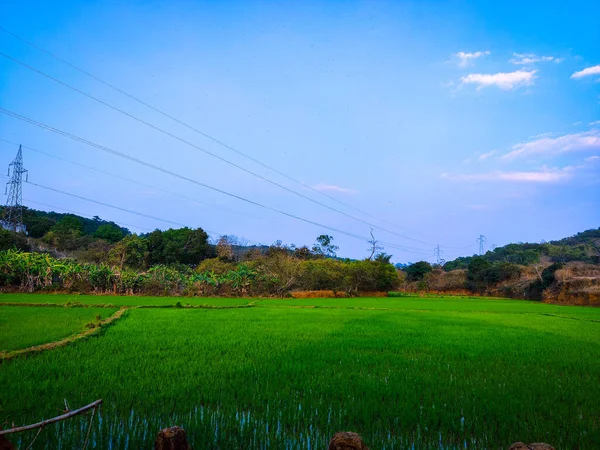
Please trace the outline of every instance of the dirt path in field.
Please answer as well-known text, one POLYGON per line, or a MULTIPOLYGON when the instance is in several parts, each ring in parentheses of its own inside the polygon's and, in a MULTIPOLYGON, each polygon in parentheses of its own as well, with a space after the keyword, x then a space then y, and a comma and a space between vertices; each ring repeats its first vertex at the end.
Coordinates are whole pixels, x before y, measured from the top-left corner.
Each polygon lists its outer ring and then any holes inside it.
POLYGON ((117 311, 111 316, 96 323, 96 326, 83 332, 58 341, 48 343, 8 352, 0 351, 0 362, 12 359, 18 356, 50 350, 67 345, 80 339, 96 334, 123 316, 129 308, 123 307, 117 311))

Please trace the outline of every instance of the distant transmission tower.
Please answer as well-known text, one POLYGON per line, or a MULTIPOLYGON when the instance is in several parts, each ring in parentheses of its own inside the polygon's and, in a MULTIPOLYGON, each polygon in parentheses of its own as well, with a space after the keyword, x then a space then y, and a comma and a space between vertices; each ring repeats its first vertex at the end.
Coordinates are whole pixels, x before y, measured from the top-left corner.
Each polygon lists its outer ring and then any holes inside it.
POLYGON ((438 265, 442 265, 443 260, 441 257, 441 256, 443 252, 440 248, 439 243, 434 249, 434 255, 436 256, 436 260, 438 265))
POLYGON ((483 255, 484 253, 484 245, 487 241, 486 242, 486 238, 484 235, 480 235, 478 239, 477 240, 479 243, 479 255, 483 255))
POLYGON ((22 148, 20 145, 17 156, 9 166, 8 171, 9 180, 6 185, 5 192, 8 196, 6 205, 3 216, 2 225, 3 228, 17 232, 25 233, 26 231, 23 221, 22 190, 22 178, 23 174, 27 174, 27 170, 23 168, 22 148), (11 173, 11 166, 12 168, 12 176, 11 173))

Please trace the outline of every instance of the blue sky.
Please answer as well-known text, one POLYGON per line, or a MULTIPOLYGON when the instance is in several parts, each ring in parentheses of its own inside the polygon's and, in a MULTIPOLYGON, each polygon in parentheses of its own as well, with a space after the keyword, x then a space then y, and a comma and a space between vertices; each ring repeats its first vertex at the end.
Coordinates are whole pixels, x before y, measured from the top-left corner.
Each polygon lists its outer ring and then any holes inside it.
MULTIPOLYGON (((600 5, 596 2, 245 2, 41 2, 3 0, 0 6, 0 26, 314 189, 304 187, 161 115, 0 30, 0 51, 188 142, 173 138, 53 81, 5 57, 0 57, 0 107, 201 182, 300 217, 368 239, 371 222, 376 236, 397 261, 434 260, 433 246, 439 243, 447 259, 477 251, 476 237, 484 233, 489 245, 557 239, 600 225, 600 5), (199 147, 346 214, 340 214, 277 187, 195 148, 199 147)), ((342 256, 365 257, 367 245, 364 241, 258 207, 115 156, 0 113, 0 168, 10 164, 19 142, 24 145, 25 164, 32 182, 192 227, 202 226, 213 234, 234 234, 254 243, 284 242, 310 245, 320 233, 333 234, 342 256)), ((117 221, 139 232, 173 225, 25 184, 24 204, 41 209, 65 209, 117 221)))

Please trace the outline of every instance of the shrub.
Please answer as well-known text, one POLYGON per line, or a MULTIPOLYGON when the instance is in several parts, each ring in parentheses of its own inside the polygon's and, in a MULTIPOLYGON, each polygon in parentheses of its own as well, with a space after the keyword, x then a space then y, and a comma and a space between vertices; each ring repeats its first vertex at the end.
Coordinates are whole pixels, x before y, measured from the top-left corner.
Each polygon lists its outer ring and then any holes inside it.
POLYGON ((424 279, 425 275, 429 273, 433 270, 431 264, 425 261, 422 261, 412 264, 404 269, 407 276, 407 281, 411 282, 414 281, 419 281, 424 279))

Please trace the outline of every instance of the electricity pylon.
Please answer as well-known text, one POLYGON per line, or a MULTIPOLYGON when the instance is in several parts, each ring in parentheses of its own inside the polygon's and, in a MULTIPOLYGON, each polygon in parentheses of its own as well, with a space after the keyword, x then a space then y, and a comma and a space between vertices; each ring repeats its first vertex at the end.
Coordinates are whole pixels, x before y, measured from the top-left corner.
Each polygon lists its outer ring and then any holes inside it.
POLYGON ((480 235, 478 239, 477 240, 479 243, 479 255, 483 255, 484 253, 484 245, 487 241, 486 242, 486 238, 484 235, 480 235))
POLYGON ((439 243, 434 249, 434 255, 436 256, 436 260, 438 265, 442 265, 442 264, 443 258, 442 260, 441 256, 443 252, 440 248, 439 243))
POLYGON ((2 226, 7 229, 17 232, 26 232, 25 227, 23 224, 22 187, 22 182, 23 174, 27 174, 27 170, 23 168, 22 148, 20 145, 17 156, 9 166, 8 171, 8 175, 10 179, 6 184, 5 192, 8 196, 3 215, 2 226), (11 174, 12 167, 12 176, 11 174))

